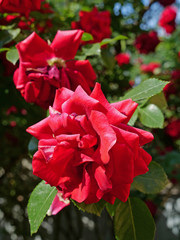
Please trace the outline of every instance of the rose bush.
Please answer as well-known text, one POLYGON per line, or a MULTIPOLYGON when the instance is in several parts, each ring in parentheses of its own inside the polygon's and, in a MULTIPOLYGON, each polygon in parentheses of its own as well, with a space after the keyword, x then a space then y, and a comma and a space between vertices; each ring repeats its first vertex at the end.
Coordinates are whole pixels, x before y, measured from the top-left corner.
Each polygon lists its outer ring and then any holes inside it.
POLYGON ((156 62, 152 62, 148 64, 142 64, 140 67, 141 71, 148 73, 154 73, 154 72, 158 67, 159 69, 161 65, 159 65, 161 64, 156 62))
POLYGON ((27 102, 32 102, 37 104, 44 108, 46 108, 53 103, 56 89, 64 86, 73 90, 80 84, 87 93, 91 93, 90 87, 94 87, 94 80, 96 79, 96 75, 89 61, 88 60, 76 61, 74 58, 80 43, 83 31, 79 30, 71 30, 69 31, 58 31, 53 41, 50 45, 42 39, 35 33, 33 33, 23 41, 17 44, 17 48, 20 56, 20 63, 19 67, 14 74, 14 82, 17 88, 27 102))
POLYGON ((130 60, 130 55, 127 53, 120 53, 116 55, 115 58, 119 66, 121 66, 125 64, 129 64, 130 60))
POLYGON ((175 31, 176 27, 175 19, 176 19, 177 12, 176 8, 169 6, 168 8, 167 6, 161 14, 159 21, 159 26, 160 26, 165 29, 166 33, 170 33, 169 34, 175 31))
POLYGON ((27 15, 28 15, 30 11, 32 11, 39 10, 41 5, 41 0, 28 0, 24 1, 18 0, 0 0, 0 12, 5 13, 3 12, 9 13, 13 12, 17 13, 21 13, 27 15))
POLYGON ((158 37, 156 32, 154 31, 150 31, 152 32, 144 33, 140 34, 136 39, 135 42, 135 46, 136 48, 140 53, 147 54, 151 52, 154 52, 156 47, 160 42, 159 38, 158 37))
POLYGON ((80 20, 77 22, 72 22, 71 24, 71 28, 74 29, 81 29, 93 35, 93 40, 87 42, 83 42, 84 44, 89 43, 93 43, 100 42, 105 38, 110 38, 111 34, 111 30, 110 26, 111 22, 110 13, 109 11, 105 11, 99 12, 97 8, 95 7, 89 12, 85 11, 81 11, 79 12, 80 20))
POLYGON ((53 107, 50 107, 50 116, 36 124, 26 130, 35 137, 39 139, 38 149, 33 158, 33 173, 51 185, 56 186, 61 193, 64 199, 71 198, 78 202, 84 202, 87 204, 98 202, 101 198, 113 204, 116 197, 125 202, 129 196, 131 184, 135 176, 148 172, 148 165, 151 161, 151 156, 141 147, 145 144, 153 141, 153 135, 146 131, 126 125, 137 107, 137 104, 130 99, 110 104, 106 99, 101 90, 100 84, 96 83, 95 87, 90 96, 79 86, 74 92, 65 88, 62 88, 57 90, 53 107))

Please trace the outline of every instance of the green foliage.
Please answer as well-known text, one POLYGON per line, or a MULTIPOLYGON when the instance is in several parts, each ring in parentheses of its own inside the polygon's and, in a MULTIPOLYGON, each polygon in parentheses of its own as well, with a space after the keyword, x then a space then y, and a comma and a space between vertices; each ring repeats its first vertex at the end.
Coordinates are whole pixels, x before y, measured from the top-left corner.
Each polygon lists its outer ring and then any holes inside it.
POLYGON ((148 208, 145 203, 141 200, 137 198, 129 198, 127 202, 123 203, 123 202, 118 205, 115 214, 114 219, 114 223, 115 235, 117 240, 153 240, 154 238, 155 230, 155 226, 153 218, 148 208))
POLYGON ((141 123, 145 126, 152 128, 163 128, 164 120, 164 116, 160 109, 155 105, 154 104, 150 104, 146 106, 141 108, 137 108, 139 109, 139 116, 141 123))
POLYGON ((93 40, 93 36, 89 33, 84 32, 81 39, 83 41, 88 41, 93 40))
POLYGON ((18 28, 14 29, 1 30, 0 39, 0 48, 2 48, 5 44, 9 43, 13 40, 19 35, 20 31, 20 29, 18 28))
POLYGON ((146 101, 151 97, 161 92, 162 90, 168 82, 163 81, 153 78, 151 78, 141 83, 136 87, 127 92, 121 99, 122 100, 130 98, 134 101, 137 102, 141 103, 146 101))
POLYGON ((106 209, 110 215, 110 216, 114 217, 114 215, 116 211, 116 209, 118 205, 121 201, 120 200, 116 198, 115 202, 113 203, 115 204, 106 203, 106 209))
POLYGON ((158 193, 167 185, 168 181, 166 174, 162 167, 157 163, 152 161, 149 165, 149 171, 145 174, 137 176, 135 178, 133 182, 133 187, 142 192, 148 194, 154 194, 158 193))
POLYGON ((80 203, 77 202, 71 199, 71 200, 74 204, 79 210, 85 211, 89 213, 96 214, 94 215, 100 216, 103 209, 104 209, 106 202, 106 200, 105 202, 102 198, 99 202, 91 204, 85 204, 84 202, 80 203))
POLYGON ((32 157, 34 153, 38 150, 38 139, 37 139, 34 137, 33 136, 29 142, 28 147, 29 154, 32 156, 30 157, 32 157))
POLYGON ((137 108, 134 113, 130 120, 129 120, 128 124, 131 126, 133 126, 135 123, 138 117, 138 108, 137 108))
POLYGON ((16 64, 19 58, 18 50, 15 48, 11 48, 13 49, 8 50, 6 54, 6 59, 12 63, 14 66, 16 64))
POLYGON ((149 103, 154 104, 162 110, 166 109, 167 107, 167 102, 163 92, 158 93, 160 94, 155 95, 149 99, 149 103))
POLYGON ((57 192, 57 189, 54 187, 52 187, 44 182, 45 181, 41 181, 36 187, 31 194, 28 204, 27 210, 31 229, 31 234, 36 233, 46 214, 57 192))
POLYGON ((108 38, 104 39, 100 42, 100 46, 102 46, 108 44, 112 44, 112 45, 116 43, 116 42, 120 40, 124 40, 129 39, 127 37, 122 35, 119 35, 113 38, 108 38))

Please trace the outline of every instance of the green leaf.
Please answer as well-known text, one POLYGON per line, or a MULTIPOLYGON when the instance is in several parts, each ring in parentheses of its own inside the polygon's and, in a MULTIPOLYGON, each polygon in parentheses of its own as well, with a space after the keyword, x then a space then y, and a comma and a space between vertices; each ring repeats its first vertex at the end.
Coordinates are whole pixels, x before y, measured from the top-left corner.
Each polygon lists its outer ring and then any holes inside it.
POLYGON ((110 215, 111 216, 113 217, 115 213, 117 207, 120 202, 120 201, 117 197, 114 203, 115 204, 111 204, 107 202, 106 204, 106 208, 108 212, 110 215))
POLYGON ((165 81, 157 80, 159 79, 151 78, 153 79, 149 79, 141 83, 136 87, 127 92, 121 99, 122 100, 126 99, 131 98, 133 101, 142 103, 144 101, 157 94, 161 92, 165 85, 169 83, 170 82, 165 81))
POLYGON ((123 203, 123 202, 119 204, 116 210, 114 218, 114 223, 115 235, 117 240, 154 240, 155 228, 155 226, 153 218, 148 208, 145 203, 141 200, 137 198, 129 198, 127 202, 123 203))
POLYGON ((135 177, 132 185, 138 190, 144 193, 149 194, 154 194, 158 193, 165 187, 168 182, 168 180, 165 172, 163 168, 157 163, 152 161, 149 165, 149 171, 146 173, 142 175, 135 177))
POLYGON ((14 49, 10 49, 6 54, 6 57, 8 61, 15 65, 19 58, 18 50, 16 48, 12 48, 14 49))
POLYGON ((108 69, 112 70, 114 67, 115 63, 115 59, 113 54, 106 48, 104 49, 102 49, 101 52, 101 56, 104 64, 108 69))
POLYGON ((135 123, 138 117, 138 109, 136 109, 134 113, 128 123, 128 125, 133 126, 134 126, 135 123))
POLYGON ((21 30, 18 28, 17 29, 1 30, 0 39, 0 48, 4 46, 6 44, 10 42, 16 38, 19 34, 21 30))
POLYGON ((96 214, 94 215, 100 216, 103 209, 104 209, 106 202, 106 200, 105 202, 102 198, 99 202, 91 204, 85 204, 84 202, 80 203, 77 202, 71 199, 71 200, 74 204, 79 210, 85 211, 89 213, 96 214))
POLYGON ((33 191, 30 197, 27 208, 29 220, 30 224, 31 234, 36 233, 46 214, 49 208, 57 193, 57 189, 55 187, 51 187, 48 183, 47 185, 44 181, 41 181, 36 187, 33 191))
POLYGON ((139 112, 139 118, 142 124, 145 126, 152 128, 163 128, 164 122, 164 116, 160 109, 155 105, 154 104, 150 104, 143 108, 138 108, 139 112))
POLYGON ((37 139, 34 137, 33 136, 29 142, 28 146, 28 150, 30 155, 33 156, 34 154, 38 149, 38 139, 37 139))
POLYGON ((101 52, 100 44, 98 43, 94 43, 96 44, 92 44, 89 46, 90 45, 82 47, 82 53, 81 51, 78 56, 77 54, 75 57, 76 60, 84 60, 89 56, 100 56, 101 52))
POLYGON ((93 56, 96 55, 100 56, 101 52, 100 44, 98 43, 94 43, 96 44, 92 44, 90 48, 87 48, 83 47, 83 53, 87 56, 85 57, 89 56, 93 56))
POLYGON ((156 105, 161 109, 163 110, 167 108, 167 102, 163 92, 160 93, 154 96, 149 99, 149 103, 155 104, 156 105))
POLYGON ((100 46, 102 46, 108 44, 113 44, 117 41, 119 40, 123 40, 128 39, 127 37, 122 35, 119 35, 114 38, 108 38, 104 39, 100 42, 100 46))
POLYGON ((93 40, 93 37, 90 33, 84 32, 81 39, 83 41, 88 41, 93 40))

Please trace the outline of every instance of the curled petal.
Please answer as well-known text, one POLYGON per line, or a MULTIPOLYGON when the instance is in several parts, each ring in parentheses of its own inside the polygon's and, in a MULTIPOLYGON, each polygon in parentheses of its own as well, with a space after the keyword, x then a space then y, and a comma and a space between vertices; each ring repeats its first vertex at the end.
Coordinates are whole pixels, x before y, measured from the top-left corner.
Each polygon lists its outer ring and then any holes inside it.
POLYGON ((33 125, 28 128, 27 129, 26 131, 38 139, 49 139, 53 138, 53 133, 50 127, 49 128, 48 120, 49 122, 49 117, 48 117, 33 125))
POLYGON ((75 30, 61 31, 59 30, 56 35, 51 45, 52 50, 53 49, 55 56, 63 59, 64 60, 69 60, 74 58, 78 49, 81 39, 83 32, 82 30, 75 30))
POLYGON ((85 60, 77 61, 73 60, 75 61, 71 61, 67 62, 67 67, 75 71, 75 70, 79 72, 83 75, 87 82, 90 87, 94 87, 94 82, 96 78, 96 74, 91 65, 89 61, 90 60, 85 60))
POLYGON ((56 91, 55 100, 54 98, 53 108, 58 111, 61 112, 62 112, 62 107, 61 109, 62 104, 66 101, 72 96, 74 92, 68 89, 63 87, 64 88, 57 89, 56 91))
POLYGON ((70 200, 67 198, 63 198, 63 196, 62 192, 59 191, 56 195, 47 213, 47 215, 55 215, 59 212, 65 207, 69 205, 70 205, 70 200))
POLYGON ((122 122, 124 123, 128 123, 128 122, 132 116, 136 109, 138 105, 136 102, 132 101, 132 99, 125 99, 127 100, 120 101, 116 103, 112 103, 111 106, 112 106, 118 110, 120 112, 126 116, 128 117, 122 122))
POLYGON ((21 62, 25 62, 27 67, 39 67, 46 66, 47 64, 47 59, 49 59, 54 56, 53 55, 52 49, 48 45, 47 43, 34 32, 32 34, 23 41, 17 44, 16 46, 18 50, 20 56, 20 60, 21 62))
POLYGON ((109 103, 105 97, 101 89, 101 85, 98 83, 97 82, 90 96, 95 99, 99 101, 106 110, 106 112, 105 113, 108 119, 109 123, 114 124, 118 124, 125 121, 128 118, 125 115, 112 106, 112 104, 109 104, 109 103))
POLYGON ((92 110, 94 111, 91 111, 90 120, 93 127, 99 136, 100 138, 100 149, 101 159, 104 164, 106 164, 108 163, 110 158, 109 155, 109 151, 113 146, 116 142, 116 135, 114 131, 111 126, 110 126, 106 117, 103 113, 96 111, 92 110))

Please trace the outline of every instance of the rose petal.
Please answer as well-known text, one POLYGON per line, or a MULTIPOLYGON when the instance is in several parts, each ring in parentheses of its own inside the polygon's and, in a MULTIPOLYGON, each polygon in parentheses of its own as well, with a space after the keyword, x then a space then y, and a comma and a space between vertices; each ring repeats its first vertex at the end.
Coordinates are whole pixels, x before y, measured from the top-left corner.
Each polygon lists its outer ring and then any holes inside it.
POLYGON ((120 112, 126 116, 128 117, 122 122, 124 123, 128 123, 128 122, 132 116, 136 109, 138 105, 136 102, 132 101, 132 99, 125 99, 127 100, 120 101, 116 103, 112 103, 111 106, 112 106, 118 110, 120 112))
POLYGON ((101 159, 104 164, 106 164, 108 163, 110 158, 109 155, 109 151, 113 146, 116 142, 116 135, 114 131, 111 126, 110 126, 106 117, 103 113, 96 111, 92 110, 94 111, 91 111, 91 114, 89 118, 93 127, 100 138, 100 149, 101 159))
POLYGON ((48 44, 34 32, 32 34, 23 41, 17 44, 16 46, 18 50, 20 57, 20 65, 22 61, 23 62, 26 62, 26 67, 42 67, 47 65, 47 59, 49 59, 53 57, 54 56, 52 52, 52 50, 48 44))
POLYGON ((51 45, 51 47, 54 51, 55 56, 63 59, 64 60, 69 60, 74 58, 78 49, 81 39, 83 32, 82 30, 75 30, 61 31, 59 30, 56 35, 51 45))
POLYGON ((49 117, 46 118, 35 124, 26 129, 26 131, 35 137, 35 138, 40 139, 49 139, 53 138, 53 133, 50 127, 49 126, 48 121, 49 123, 49 117))

